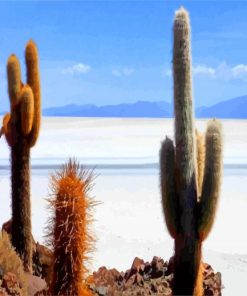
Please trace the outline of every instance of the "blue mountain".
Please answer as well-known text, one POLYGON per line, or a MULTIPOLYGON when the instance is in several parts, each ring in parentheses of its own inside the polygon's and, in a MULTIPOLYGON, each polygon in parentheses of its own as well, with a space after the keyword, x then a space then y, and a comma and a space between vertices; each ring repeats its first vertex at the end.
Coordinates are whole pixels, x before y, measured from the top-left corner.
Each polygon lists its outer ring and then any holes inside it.
POLYGON ((172 117, 173 112, 170 104, 165 102, 151 102, 140 101, 131 104, 107 105, 103 106, 87 105, 75 105, 73 104, 60 107, 55 107, 42 110, 44 116, 55 116, 94 117, 152 117, 157 118, 168 117, 172 117))
POLYGON ((247 119, 247 96, 241 96, 243 97, 239 97, 225 101, 221 102, 210 107, 204 107, 199 110, 197 110, 197 116, 201 118, 212 118, 210 117, 223 118, 224 118, 247 119))
MULTIPOLYGON (((78 105, 72 104, 59 107, 48 108, 43 110, 43 116, 57 116, 80 117, 120 117, 153 118, 168 118, 173 117, 173 105, 163 101, 156 102, 138 101, 135 103, 128 103, 116 105, 112 105, 98 106, 90 104, 84 105, 78 105)), ((207 107, 200 107, 196 109, 196 118, 210 118, 214 117, 219 118, 226 118, 247 119, 247 96, 242 96, 215 104, 215 105, 207 107)))

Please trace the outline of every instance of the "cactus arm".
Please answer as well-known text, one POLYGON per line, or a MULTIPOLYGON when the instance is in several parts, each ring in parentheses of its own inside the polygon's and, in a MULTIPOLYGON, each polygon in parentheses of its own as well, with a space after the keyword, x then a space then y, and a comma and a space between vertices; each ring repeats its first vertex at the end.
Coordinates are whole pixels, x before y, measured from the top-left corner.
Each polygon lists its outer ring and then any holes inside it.
POLYGON ((201 194, 203 178, 204 170, 205 155, 205 151, 204 136, 201 134, 196 130, 196 138, 197 162, 197 196, 199 197, 201 194))
POLYGON ((11 117, 10 113, 8 111, 4 116, 2 122, 2 124, 0 136, 5 135, 6 135, 8 131, 8 127, 11 117))
POLYGON ((10 113, 9 112, 5 114, 3 118, 3 127, 5 132, 9 131, 8 130, 8 125, 10 121, 11 117, 10 113))
POLYGON ((14 143, 15 142, 12 136, 11 129, 11 117, 10 113, 6 113, 3 118, 2 126, 0 132, 0 138, 3 134, 4 135, 7 142, 9 146, 12 146, 14 143))
POLYGON ((25 55, 27 72, 27 83, 31 88, 33 93, 34 101, 34 116, 32 129, 28 138, 28 140, 30 147, 34 146, 37 140, 39 132, 40 127, 41 115, 41 105, 40 82, 39 72, 38 57, 38 52, 37 48, 35 44, 31 39, 27 44, 26 47, 25 55))
POLYGON ((9 58, 7 62, 7 71, 8 85, 8 89, 10 101, 11 108, 13 111, 13 109, 19 102, 19 97, 18 95, 20 91, 22 86, 21 81, 21 73, 19 61, 16 56, 12 54, 9 58))
POLYGON ((29 134, 32 128, 34 111, 34 105, 33 94, 31 89, 28 85, 24 87, 23 88, 21 92, 21 117, 22 133, 25 135, 29 134))
POLYGON ((178 203, 175 185, 175 179, 174 173, 175 159, 174 146, 172 141, 167 137, 161 146, 160 155, 160 181, 161 185, 162 205, 165 218, 166 225, 169 232, 172 237, 175 238, 179 228, 178 211, 178 203))
POLYGON ((200 238, 203 240, 207 237, 213 225, 217 207, 219 196, 221 180, 222 168, 222 130, 220 122, 214 119, 209 122, 208 127, 206 133, 206 153, 204 175, 202 188, 202 192, 199 204, 198 221, 198 230, 200 238))

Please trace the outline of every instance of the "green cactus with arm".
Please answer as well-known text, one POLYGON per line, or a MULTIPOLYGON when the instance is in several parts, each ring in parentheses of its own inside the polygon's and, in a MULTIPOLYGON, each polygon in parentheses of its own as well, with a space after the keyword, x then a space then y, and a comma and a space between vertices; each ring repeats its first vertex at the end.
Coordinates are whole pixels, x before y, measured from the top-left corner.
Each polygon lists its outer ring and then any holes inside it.
POLYGON ((203 145, 196 145, 196 136, 193 119, 193 110, 191 68, 190 35, 190 25, 188 13, 183 7, 175 13, 174 30, 173 60, 174 94, 175 128, 175 148, 172 141, 168 138, 162 143, 160 154, 161 187, 163 208, 166 224, 169 232, 175 241, 174 272, 174 278, 173 295, 202 295, 202 282, 198 281, 201 259, 201 253, 202 243, 209 233, 212 227, 215 216, 218 201, 220 185, 222 164, 222 143, 221 126, 219 122, 215 120, 210 121, 207 128, 205 148, 206 152, 204 161, 203 145))
POLYGON ((15 55, 11 55, 8 60, 7 65, 8 89, 10 101, 10 112, 5 115, 3 121, 3 126, 1 131, 5 136, 11 150, 11 172, 12 194, 12 243, 16 250, 19 254, 23 261, 25 270, 31 272, 32 270, 32 245, 31 222, 30 184, 30 149, 35 143, 38 137, 40 122, 40 84, 38 66, 38 52, 36 46, 33 41, 28 41, 26 48, 25 55, 27 71, 27 83, 25 86, 21 81, 21 74, 19 61, 15 55))

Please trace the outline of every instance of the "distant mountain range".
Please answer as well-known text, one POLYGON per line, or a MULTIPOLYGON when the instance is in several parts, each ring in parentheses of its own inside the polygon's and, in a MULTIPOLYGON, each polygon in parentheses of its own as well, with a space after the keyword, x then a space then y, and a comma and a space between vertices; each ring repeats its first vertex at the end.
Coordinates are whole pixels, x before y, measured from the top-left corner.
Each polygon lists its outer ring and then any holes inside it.
MULTIPOLYGON (((97 106, 89 104, 85 105, 76 105, 72 104, 59 107, 48 108, 43 110, 43 116, 57 116, 80 117, 123 117, 156 118, 173 117, 173 105, 163 101, 157 102, 139 101, 135 103, 113 105, 97 106)), ((247 119, 247 95, 222 102, 209 107, 201 107, 196 109, 196 118, 209 118, 213 117, 220 118, 226 118, 247 119)))

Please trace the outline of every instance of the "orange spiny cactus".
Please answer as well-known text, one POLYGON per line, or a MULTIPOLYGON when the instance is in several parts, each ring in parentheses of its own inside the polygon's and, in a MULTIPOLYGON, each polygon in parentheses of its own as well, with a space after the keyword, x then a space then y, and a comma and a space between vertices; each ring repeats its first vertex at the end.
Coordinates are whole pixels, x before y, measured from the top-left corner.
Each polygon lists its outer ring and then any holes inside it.
POLYGON ((62 169, 51 177, 51 197, 49 200, 53 212, 52 217, 49 223, 50 232, 48 236, 50 242, 54 249, 54 258, 53 279, 51 285, 51 291, 52 295, 92 295, 86 286, 85 281, 88 271, 86 263, 90 258, 89 253, 93 251, 95 239, 90 230, 90 226, 92 222, 92 210, 95 203, 93 199, 88 196, 88 192, 91 186, 92 174, 82 169, 76 161, 70 159, 68 163, 64 165, 62 169))

